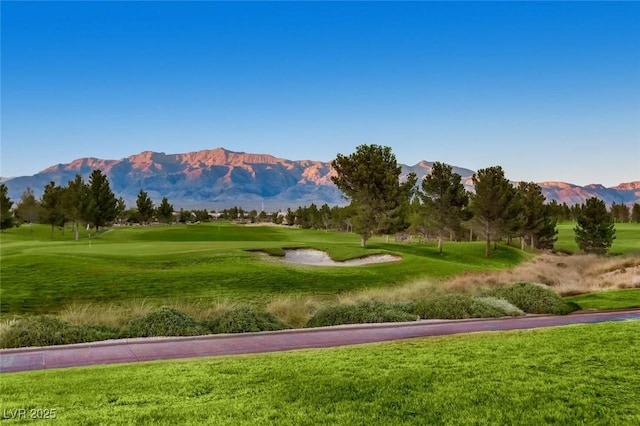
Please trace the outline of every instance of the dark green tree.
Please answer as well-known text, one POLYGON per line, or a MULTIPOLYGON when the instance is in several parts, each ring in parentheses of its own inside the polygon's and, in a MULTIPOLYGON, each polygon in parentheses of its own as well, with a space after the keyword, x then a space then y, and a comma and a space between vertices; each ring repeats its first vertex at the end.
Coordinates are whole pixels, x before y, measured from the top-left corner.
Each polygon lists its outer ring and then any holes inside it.
POLYGON ((28 222, 30 231, 32 233, 32 224, 37 221, 40 215, 40 202, 36 199, 33 190, 28 186, 22 194, 20 199, 17 204, 16 209, 16 213, 17 219, 21 222, 28 222))
POLYGON ((88 187, 88 199, 85 219, 95 226, 96 232, 99 232, 99 227, 104 226, 112 221, 116 218, 117 210, 117 201, 115 196, 111 190, 109 182, 107 178, 99 169, 94 169, 90 176, 88 187))
POLYGON ((14 226, 14 215, 11 209, 13 204, 12 200, 8 196, 8 187, 4 184, 0 184, 0 231, 10 228, 14 226))
POLYGON ((452 167, 443 163, 435 162, 432 167, 431 173, 424 178, 421 185, 422 190, 419 194, 428 218, 438 238, 438 252, 442 253, 443 240, 446 234, 451 234, 461 228, 461 222, 468 217, 467 210, 469 199, 468 194, 461 182, 461 176, 453 171, 452 167))
POLYGON ((630 210, 628 206, 623 203, 618 204, 613 202, 610 209, 610 212, 615 221, 619 223, 624 223, 629 222, 630 218, 630 210))
POLYGON ((142 225, 147 224, 152 217, 154 213, 154 205, 153 201, 149 198, 147 193, 141 189, 138 195, 136 202, 138 213, 138 217, 142 225))
POLYGON ((542 192, 542 188, 537 184, 533 182, 520 182, 516 190, 521 204, 521 215, 522 219, 521 226, 522 234, 528 238, 532 250, 537 246, 537 238, 540 232, 545 226, 545 214, 549 209, 545 208, 545 198, 542 192))
POLYGON ((490 257, 490 242, 495 241, 504 233, 509 221, 513 216, 513 200, 515 196, 515 190, 509 181, 505 178, 503 169, 499 166, 495 166, 479 170, 472 177, 475 188, 475 193, 471 195, 471 207, 474 214, 474 219, 477 229, 484 237, 486 242, 485 249, 485 257, 490 257))
POLYGON ((173 217, 174 209, 173 205, 169 203, 167 197, 163 197, 160 204, 157 209, 157 215, 159 220, 164 223, 169 223, 173 221, 173 217))
POLYGON ((387 227, 398 213, 403 201, 403 197, 410 194, 417 180, 415 174, 410 174, 405 182, 400 182, 401 167, 397 163, 396 158, 389 147, 374 145, 361 145, 356 148, 356 152, 348 156, 338 154, 332 165, 337 174, 331 179, 351 202, 355 209, 354 223, 356 232, 360 235, 362 248, 366 245, 366 241, 376 232, 387 227))
POLYGON ((41 208, 43 222, 51 225, 51 234, 53 238, 54 226, 59 225, 64 226, 65 219, 64 206, 64 188, 56 185, 52 180, 50 183, 45 186, 43 195, 41 201, 41 208))
POLYGON ((606 254, 615 239, 615 224, 612 216, 607 210, 605 203, 601 200, 595 197, 590 197, 580 208, 577 220, 577 225, 574 229, 575 235, 575 239, 580 249, 587 253, 606 254))
POLYGON ((68 181, 68 184, 64 192, 64 197, 63 204, 69 218, 74 223, 75 240, 79 241, 79 223, 86 214, 89 202, 89 189, 80 175, 76 174, 74 180, 68 181))
POLYGON ((125 201, 122 197, 117 198, 116 211, 116 220, 120 223, 126 219, 127 215, 127 209, 125 201))
POLYGON ((634 203, 631 213, 631 221, 635 223, 640 223, 640 204, 636 203, 634 203))
POLYGON ((538 230, 535 235, 536 244, 535 247, 539 249, 553 249, 557 238, 558 231, 556 226, 557 224, 557 218, 554 213, 552 208, 546 203, 543 210, 543 225, 538 230))

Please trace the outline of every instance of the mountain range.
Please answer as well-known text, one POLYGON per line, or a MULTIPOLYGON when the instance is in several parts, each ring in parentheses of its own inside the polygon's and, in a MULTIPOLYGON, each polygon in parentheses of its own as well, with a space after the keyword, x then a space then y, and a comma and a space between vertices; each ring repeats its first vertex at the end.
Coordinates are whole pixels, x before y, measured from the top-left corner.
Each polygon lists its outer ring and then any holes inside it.
MULTIPOLYGON (((30 187, 37 197, 41 196, 45 185, 51 181, 64 186, 79 173, 87 182, 90 174, 94 169, 100 169, 108 176, 113 192, 130 206, 134 205, 140 188, 145 190, 154 201, 159 202, 165 195, 176 208, 197 208, 220 209, 235 206, 251 209, 277 210, 312 204, 342 205, 347 203, 339 189, 332 183, 331 178, 335 173, 329 162, 306 160, 293 161, 264 154, 254 154, 217 149, 179 154, 169 154, 147 151, 118 160, 108 160, 93 158, 81 158, 66 164, 56 164, 34 175, 3 179, 9 190, 9 196, 14 202, 18 201, 26 187, 30 187)), ((547 199, 569 204, 582 203, 589 197, 596 196, 609 204, 613 202, 631 204, 640 201, 640 180, 608 188, 597 184, 582 186, 561 182, 539 182, 547 199)), ((402 175, 415 172, 420 180, 431 171, 432 162, 422 161, 412 166, 402 165, 402 175)), ((453 166, 453 171, 461 175, 466 188, 472 191, 472 170, 453 166)))

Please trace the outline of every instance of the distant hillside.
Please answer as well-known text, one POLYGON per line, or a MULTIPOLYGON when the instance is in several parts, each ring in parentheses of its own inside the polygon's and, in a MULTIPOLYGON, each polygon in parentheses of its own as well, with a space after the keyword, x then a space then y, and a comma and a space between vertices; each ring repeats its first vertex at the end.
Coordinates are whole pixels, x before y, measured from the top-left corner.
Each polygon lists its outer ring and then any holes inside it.
MULTIPOLYGON (((228 151, 222 148, 180 154, 169 154, 147 151, 118 160, 108 160, 92 158, 80 158, 69 163, 52 166, 32 176, 17 177, 5 180, 12 200, 17 201, 26 187, 31 187, 37 197, 41 196, 44 186, 51 181, 64 186, 79 173, 87 181, 92 169, 101 169, 109 178, 113 192, 124 198, 128 205, 134 205, 139 190, 144 189, 157 203, 164 195, 178 208, 224 208, 236 205, 249 209, 283 209, 312 204, 346 204, 342 194, 333 184, 330 178, 335 173, 329 162, 306 160, 294 161, 275 157, 270 155, 228 151)), ((640 182, 625 183, 613 188, 606 188, 600 185, 579 186, 557 182, 543 182, 542 186, 546 197, 570 204, 579 203, 592 196, 597 196, 607 202, 627 203, 640 202, 640 182)), ((403 176, 413 171, 421 179, 431 172, 432 162, 422 161, 413 166, 403 165, 403 176)), ((473 190, 471 179, 473 170, 453 166, 454 171, 461 175, 468 189, 473 190)))

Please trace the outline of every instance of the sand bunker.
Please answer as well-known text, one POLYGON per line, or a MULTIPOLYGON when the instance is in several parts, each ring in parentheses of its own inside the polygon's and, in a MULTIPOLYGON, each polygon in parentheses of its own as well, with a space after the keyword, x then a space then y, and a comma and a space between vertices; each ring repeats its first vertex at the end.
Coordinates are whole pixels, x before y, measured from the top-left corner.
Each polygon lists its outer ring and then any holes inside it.
POLYGON ((401 260, 401 257, 386 254, 382 255, 373 255, 362 258, 349 260, 340 262, 332 260, 325 252, 311 249, 298 249, 294 250, 285 250, 284 262, 304 265, 327 266, 354 266, 395 261, 401 260))

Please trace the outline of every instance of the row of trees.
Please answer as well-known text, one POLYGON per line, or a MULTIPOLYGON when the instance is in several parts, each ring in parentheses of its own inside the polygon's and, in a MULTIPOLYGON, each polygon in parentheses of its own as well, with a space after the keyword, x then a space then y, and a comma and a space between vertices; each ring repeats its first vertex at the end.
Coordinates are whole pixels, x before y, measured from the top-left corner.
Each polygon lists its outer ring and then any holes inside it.
POLYGON ((26 222, 31 225, 35 222, 40 222, 51 225, 52 233, 56 226, 63 226, 70 222, 74 224, 76 239, 79 238, 79 225, 81 221, 92 225, 96 230, 114 221, 125 209, 123 198, 117 199, 111 190, 106 176, 99 170, 94 170, 90 176, 89 181, 86 185, 82 178, 78 175, 64 187, 51 182, 44 187, 44 192, 40 200, 36 199, 32 190, 27 188, 18 202, 14 212, 10 209, 13 203, 7 196, 7 189, 4 184, 0 185, 0 200, 2 204, 2 229, 26 222))
MULTIPOLYGON (((519 237, 523 246, 526 242, 533 248, 552 248, 557 238, 556 224, 562 208, 556 203, 546 204, 541 187, 534 182, 520 182, 515 188, 506 178, 500 165, 479 170, 472 177, 475 191, 471 194, 465 190, 459 174, 453 172, 451 167, 442 163, 434 163, 431 173, 416 187, 416 176, 412 173, 401 183, 400 178, 401 171, 390 148, 374 145, 361 145, 349 156, 339 154, 332 164, 337 174, 332 180, 352 202, 354 230, 360 235, 363 248, 372 235, 404 226, 420 234, 435 234, 438 240, 438 251, 442 252, 443 241, 448 236, 453 239, 466 229, 480 235, 485 241, 485 256, 490 258, 492 241, 495 249, 498 239, 519 237)), ((614 216, 608 212, 603 202, 596 198, 590 198, 585 205, 574 207, 572 213, 578 222, 575 232, 578 244, 584 251, 602 253, 607 251, 615 237, 614 216)), ((620 209, 619 205, 614 205, 614 209, 620 209)))
MULTIPOLYGON (((86 223, 95 228, 97 233, 99 228, 116 221, 121 222, 134 222, 145 224, 154 219, 167 223, 174 221, 174 209, 165 196, 157 207, 145 191, 141 190, 136 201, 136 208, 127 209, 123 198, 117 199, 111 190, 108 179, 101 171, 96 169, 91 174, 87 184, 79 174, 65 186, 58 186, 53 181, 46 185, 40 201, 36 198, 31 188, 25 189, 13 212, 11 208, 13 202, 8 198, 6 185, 0 185, 0 200, 2 204, 0 223, 3 229, 22 223, 43 223, 51 225, 52 233, 56 226, 62 227, 64 233, 65 224, 72 222, 75 232, 76 241, 79 239, 79 223, 86 223)), ((208 219, 208 213, 205 209, 205 214, 208 219)), ((189 221, 192 217, 189 212, 189 221)))

